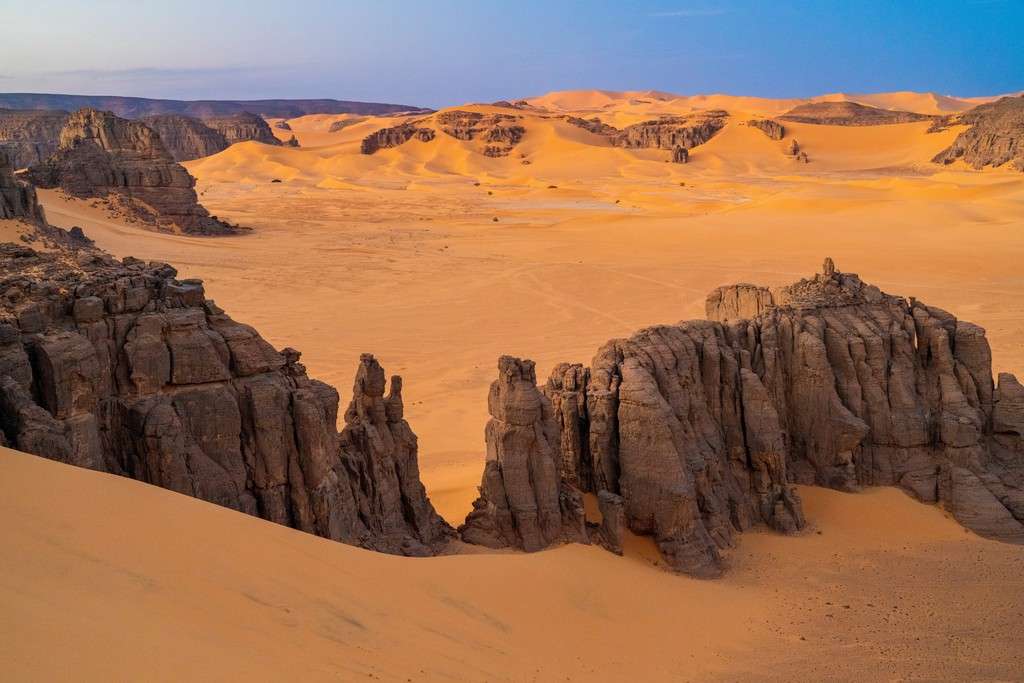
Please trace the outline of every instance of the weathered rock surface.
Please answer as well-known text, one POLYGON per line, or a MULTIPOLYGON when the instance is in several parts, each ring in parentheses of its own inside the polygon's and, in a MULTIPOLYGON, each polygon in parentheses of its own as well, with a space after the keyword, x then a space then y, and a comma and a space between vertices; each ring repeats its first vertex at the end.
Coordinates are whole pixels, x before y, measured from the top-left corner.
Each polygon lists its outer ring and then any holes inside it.
POLYGON ((511 547, 533 552, 566 541, 586 542, 587 534, 582 495, 578 489, 560 479, 557 459, 559 452, 559 432, 550 400, 537 388, 534 362, 505 356, 498 361, 499 376, 491 386, 487 404, 491 417, 485 431, 487 456, 479 497, 459 533, 465 541, 494 548, 511 547))
POLYGON ((221 132, 213 129, 197 119, 180 115, 167 114, 144 117, 140 120, 157 133, 162 143, 175 161, 187 161, 215 154, 226 149, 230 144, 221 132))
POLYGON ((336 389, 308 377, 296 350, 277 351, 251 328, 234 321, 205 297, 201 281, 177 279, 169 265, 81 252, 45 254, 8 244, 0 246, 0 433, 12 447, 60 461, 134 478, 324 537, 390 553, 422 555, 438 551, 453 533, 434 511, 419 481, 416 438, 403 416, 400 378, 392 378, 388 394, 383 369, 370 354, 361 358, 343 431, 336 431, 339 397, 336 389))
POLYGON ((861 126, 893 124, 933 120, 934 116, 905 111, 883 109, 847 101, 836 102, 815 102, 800 104, 778 118, 783 121, 824 125, 861 126))
POLYGON ((202 123, 223 135, 229 145, 240 142, 253 141, 265 144, 278 146, 282 144, 274 135, 268 123, 261 116, 247 112, 240 112, 235 114, 223 116, 203 116, 202 123))
POLYGON ((960 159, 977 169, 987 166, 1000 166, 1009 162, 1016 169, 1024 172, 1024 96, 1018 97, 1004 97, 994 102, 981 105, 957 116, 951 123, 972 126, 967 130, 960 133, 951 146, 934 157, 932 161, 936 163, 948 164, 960 159))
POLYGON ((281 130, 291 131, 292 129, 288 121, 282 120, 275 123, 275 127, 281 130))
POLYGON ((481 151, 487 156, 496 157, 508 155, 511 151, 523 138, 526 132, 525 128, 517 123, 521 117, 517 115, 503 114, 484 114, 477 112, 455 110, 438 113, 434 118, 436 125, 445 133, 457 139, 466 141, 482 140, 485 144, 481 151))
POLYGON ((298 140, 293 133, 286 142, 282 143, 286 146, 294 148, 299 148, 300 144, 298 140))
POLYGON ((729 113, 719 110, 712 110, 684 117, 665 117, 628 126, 612 137, 612 142, 617 146, 628 148, 655 148, 673 150, 677 148, 690 149, 706 142, 725 126, 729 113))
POLYGON ((11 165, 16 169, 26 168, 47 158, 55 151, 58 145, 60 132, 68 116, 67 111, 55 110, 22 110, 0 109, 0 152, 5 152, 11 165))
POLYGON ((61 133, 57 151, 43 162, 30 168, 29 177, 39 187, 58 187, 73 196, 85 198, 104 198, 133 217, 157 229, 203 235, 231 234, 240 230, 210 216, 198 202, 194 188, 195 180, 182 166, 175 162, 155 132, 143 123, 119 118, 108 112, 84 109, 70 115, 61 133))
POLYGON ((601 121, 600 117, 594 117, 587 119, 571 116, 564 116, 566 122, 595 134, 610 137, 619 134, 621 131, 617 128, 601 121))
POLYGON ((748 126, 756 128, 773 140, 782 140, 785 134, 785 128, 776 121, 769 119, 752 119, 747 122, 748 126))
MULTIPOLYGON (((937 308, 884 293, 853 275, 838 272, 829 258, 821 274, 786 287, 770 288, 742 285, 719 288, 707 298, 708 320, 649 328, 601 347, 588 369, 576 363, 556 366, 543 391, 551 405, 542 402, 527 421, 548 446, 557 444, 555 457, 562 485, 597 495, 608 526, 589 536, 614 550, 617 524, 653 537, 669 567, 698 576, 715 576, 723 570, 737 533, 760 523, 789 534, 805 526, 802 508, 792 483, 814 484, 850 491, 877 485, 899 486, 922 501, 942 504, 964 525, 982 536, 1024 544, 1024 387, 1009 373, 992 380, 990 350, 982 329, 937 308)), ((530 389, 532 370, 513 368, 515 396, 530 399, 508 404, 533 406, 538 400, 530 389)), ((501 454, 507 461, 532 451, 513 441, 501 454)), ((546 484, 548 519, 553 519, 552 485, 546 484)))
POLYGON ((403 144, 409 140, 415 138, 423 142, 428 142, 434 139, 436 131, 427 127, 421 127, 418 123, 408 122, 400 125, 382 129, 370 134, 363 139, 361 145, 361 154, 372 154, 381 149, 395 147, 403 144))
POLYGON ((689 159, 689 154, 687 148, 680 146, 678 146, 673 149, 672 156, 672 163, 687 163, 689 159))
POLYGON ((37 200, 35 188, 15 176, 14 170, 5 153, 0 149, 0 219, 22 219, 32 223, 45 224, 45 218, 43 210, 37 200))

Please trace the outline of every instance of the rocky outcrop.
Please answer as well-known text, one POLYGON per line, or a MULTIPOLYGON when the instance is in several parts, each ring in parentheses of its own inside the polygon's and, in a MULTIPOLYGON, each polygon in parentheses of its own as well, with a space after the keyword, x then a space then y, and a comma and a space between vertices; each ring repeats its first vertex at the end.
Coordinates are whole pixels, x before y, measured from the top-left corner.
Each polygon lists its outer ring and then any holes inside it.
POLYGON ((933 163, 948 164, 960 159, 977 169, 989 166, 997 167, 1009 163, 1017 170, 1024 172, 1024 96, 1002 98, 994 102, 981 105, 957 116, 951 123, 970 126, 968 130, 959 134, 950 147, 941 152, 932 159, 933 163))
POLYGON ((619 134, 620 130, 610 125, 603 122, 598 117, 594 117, 587 119, 571 116, 565 116, 564 119, 570 124, 598 135, 609 137, 619 134))
POLYGON ((287 141, 283 142, 285 146, 294 148, 298 148, 300 145, 298 140, 294 134, 292 134, 287 141))
POLYGON ((664 117, 660 119, 643 122, 626 127, 611 138, 612 143, 617 146, 634 149, 643 148, 653 148, 673 150, 673 161, 677 155, 675 150, 688 150, 706 142, 725 126, 728 115, 726 111, 712 110, 703 113, 682 117, 664 117))
POLYGON ((678 146, 673 149, 672 156, 672 163, 687 163, 689 159, 689 154, 687 148, 680 146, 678 146))
POLYGON ((459 110, 454 110, 439 113, 435 117, 435 122, 443 132, 457 139, 467 141, 482 139, 485 144, 481 152, 490 157, 506 156, 522 140, 526 132, 524 127, 516 123, 521 117, 517 115, 503 114, 488 114, 459 110))
POLYGON ((58 187, 72 196, 86 198, 101 198, 130 217, 160 230, 202 235, 230 234, 240 230, 210 216, 198 202, 194 187, 195 181, 184 168, 174 161, 155 132, 143 123, 119 118, 108 112, 84 109, 70 115, 61 133, 57 151, 43 162, 32 167, 28 173, 32 182, 41 187, 58 187))
POLYGON ((254 141, 270 145, 282 145, 281 141, 277 139, 269 125, 261 116, 247 112, 240 112, 235 114, 223 116, 208 116, 201 118, 204 124, 223 135, 229 145, 247 141, 254 141))
POLYGON ((55 110, 22 110, 0 109, 0 152, 5 152, 11 165, 16 169, 26 168, 47 159, 57 148, 60 132, 68 116, 67 111, 55 110))
POLYGON ((537 388, 534 362, 505 356, 499 360, 499 375, 489 388, 488 407, 491 417, 485 431, 487 454, 480 494, 459 533, 466 542, 497 548, 510 547, 531 551, 541 550, 554 544, 569 541, 586 542, 587 532, 582 495, 578 489, 560 479, 557 459, 559 451, 559 429, 550 400, 537 388))
POLYGON ((419 481, 416 438, 404 418, 400 378, 392 378, 388 394, 383 370, 371 355, 362 356, 341 433, 336 430, 339 396, 334 388, 308 377, 294 349, 275 350, 252 328, 234 321, 207 298, 199 280, 177 280, 170 265, 82 252, 45 254, 12 245, 0 245, 0 432, 11 447, 67 463, 130 477, 327 538, 386 552, 421 556, 439 551, 453 533, 432 508, 419 481))
POLYGON ((45 218, 43 210, 37 200, 35 188, 17 178, 14 174, 14 170, 4 152, 0 149, 0 219, 20 219, 36 224, 45 224, 45 218))
POLYGON ((164 146, 175 161, 187 161, 213 155, 228 148, 229 143, 223 134, 198 120, 187 116, 167 114, 145 117, 139 120, 156 132, 164 146))
POLYGON ((292 129, 288 121, 284 120, 276 122, 274 127, 278 129, 287 131, 291 131, 292 129))
POLYGON ((379 130, 365 137, 362 141, 360 150, 362 154, 372 154, 381 149, 395 147, 403 144, 411 139, 415 138, 423 142, 428 142, 434 139, 436 131, 427 127, 422 127, 416 122, 408 122, 399 125, 379 130))
MULTIPOLYGON (((1011 374, 992 380, 990 351, 983 329, 921 302, 889 295, 826 262, 820 274, 785 287, 730 286, 718 289, 707 298, 708 320, 644 329, 627 339, 613 340, 600 349, 588 369, 578 364, 557 365, 543 391, 550 403, 550 421, 543 403, 532 423, 547 445, 557 444, 555 458, 562 486, 597 495, 610 529, 591 530, 590 539, 613 538, 617 505, 621 505, 621 522, 633 532, 653 537, 669 567, 698 576, 715 576, 723 570, 737 533, 759 524, 790 534, 806 524, 793 483, 825 486, 850 491, 877 485, 898 486, 924 502, 942 504, 962 524, 983 536, 1024 544, 1024 389, 1011 374)), ((515 372, 515 395, 537 399, 530 389, 532 370, 515 372)), ((548 519, 552 519, 551 486, 546 485, 548 519)))
POLYGON ((759 130, 772 140, 782 140, 785 133, 785 128, 776 121, 769 119, 753 119, 747 121, 747 125, 759 130))
POLYGON ((905 111, 883 109, 847 101, 836 102, 813 102, 801 104, 778 118, 784 121, 823 125, 858 126, 883 125, 933 120, 938 117, 905 111))

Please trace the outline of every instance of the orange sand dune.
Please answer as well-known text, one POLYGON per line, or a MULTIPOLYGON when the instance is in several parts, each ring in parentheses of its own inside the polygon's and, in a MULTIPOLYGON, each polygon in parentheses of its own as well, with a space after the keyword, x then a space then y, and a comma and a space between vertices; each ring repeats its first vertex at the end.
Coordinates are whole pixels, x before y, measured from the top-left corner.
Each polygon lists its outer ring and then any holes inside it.
POLYGON ((636 558, 619 558, 593 547, 569 546, 537 554, 483 554, 414 559, 386 556, 327 541, 144 484, 0 449, 1 577, 0 663, 10 680, 438 680, 758 680, 900 678, 1014 678, 1024 664, 1024 632, 1017 628, 1024 604, 1023 549, 978 539, 941 514, 889 488, 856 495, 813 489, 801 490, 814 530, 794 539, 758 532, 745 537, 726 580, 706 582, 670 575, 636 558))

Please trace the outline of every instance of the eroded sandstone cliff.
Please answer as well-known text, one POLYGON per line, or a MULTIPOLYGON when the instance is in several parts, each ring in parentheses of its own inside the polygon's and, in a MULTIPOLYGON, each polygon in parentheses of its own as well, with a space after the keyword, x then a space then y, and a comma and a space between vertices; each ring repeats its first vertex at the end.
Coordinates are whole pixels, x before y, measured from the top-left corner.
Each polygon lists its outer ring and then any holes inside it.
POLYGON ((960 159, 977 169, 989 166, 997 167, 1009 163, 1017 170, 1024 172, 1024 96, 1001 98, 995 102, 984 104, 961 114, 943 123, 971 126, 959 134, 950 147, 936 155, 932 161, 936 163, 949 164, 960 159))
MULTIPOLYGON (((780 289, 761 288, 750 284, 719 288, 708 297, 708 319, 642 330, 630 338, 610 341, 588 367, 563 363, 555 368, 543 390, 548 402, 533 411, 542 417, 522 421, 526 437, 505 441, 497 459, 488 425, 488 460, 481 500, 463 529, 464 539, 478 543, 472 519, 491 510, 490 518, 502 519, 501 498, 490 491, 505 490, 513 520, 526 515, 553 532, 543 538, 550 544, 555 534, 553 491, 566 489, 598 494, 599 500, 621 499, 621 521, 635 533, 652 536, 671 568, 699 576, 717 576, 737 533, 759 524, 792 533, 805 525, 794 482, 854 490, 864 486, 899 486, 926 503, 941 503, 964 525, 983 536, 1024 543, 1024 389, 1011 374, 992 379, 990 349, 981 328, 919 302, 882 293, 854 275, 839 273, 828 259, 821 274, 780 289), (532 462, 542 440, 559 472, 558 489, 546 485, 546 504, 513 504, 507 487, 493 486, 496 460, 532 462)), ((514 394, 539 403, 527 387, 517 386, 514 394)), ((535 490, 548 476, 534 476, 529 480, 535 490)), ((529 373, 520 373, 519 384, 530 383, 529 373)))
POLYGON ((213 129, 197 119, 181 115, 165 114, 145 117, 139 120, 156 132, 164 146, 175 161, 187 161, 215 154, 226 149, 230 144, 221 132, 213 129))
POLYGON ((31 223, 44 224, 45 219, 42 207, 38 204, 35 188, 15 176, 13 167, 4 151, 0 149, 0 219, 22 219, 31 223))
POLYGON ((65 111, 0 109, 0 152, 6 152, 8 159, 15 169, 27 168, 48 158, 58 147, 60 132, 69 114, 65 111))
POLYGON ((857 126, 884 125, 932 120, 938 117, 906 111, 883 109, 848 101, 836 101, 834 102, 812 102, 801 104, 779 117, 779 120, 821 125, 857 126))
POLYGON ((296 350, 276 350, 252 328, 234 321, 205 296, 201 281, 175 279, 175 270, 166 264, 128 259, 118 261, 99 252, 65 251, 43 254, 22 246, 0 245, 0 443, 63 462, 131 477, 324 537, 390 553, 422 555, 440 551, 453 532, 434 511, 419 480, 416 437, 404 419, 400 378, 392 377, 388 393, 383 369, 371 355, 361 357, 342 432, 336 430, 339 396, 334 388, 308 377, 296 350))
POLYGON ((240 142, 253 141, 265 144, 278 146, 282 144, 274 134, 268 123, 261 116, 247 112, 241 112, 230 115, 212 116, 202 117, 202 123, 221 134, 226 140, 229 145, 240 142))
POLYGON ((74 197, 105 199, 132 218, 157 229, 205 235, 231 234, 240 230, 213 217, 199 204, 194 187, 195 179, 172 158, 155 132, 143 123, 119 118, 108 112, 84 109, 70 115, 61 131, 58 149, 44 161, 30 168, 29 177, 34 184, 47 188, 58 187, 74 197))

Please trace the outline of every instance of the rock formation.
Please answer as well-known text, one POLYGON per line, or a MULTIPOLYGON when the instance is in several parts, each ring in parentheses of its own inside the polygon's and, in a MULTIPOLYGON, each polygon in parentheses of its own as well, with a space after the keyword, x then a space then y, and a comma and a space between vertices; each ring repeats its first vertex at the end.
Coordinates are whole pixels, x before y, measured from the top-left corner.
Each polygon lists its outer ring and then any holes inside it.
POLYGON ((663 117, 659 119, 639 123, 626 127, 610 139, 617 146, 628 148, 656 148, 670 150, 680 147, 688 150, 706 142, 725 126, 728 113, 720 110, 709 111, 684 117, 663 117))
POLYGON ((773 140, 782 140, 785 133, 784 127, 776 121, 769 119, 754 119, 747 121, 747 125, 758 129, 768 137, 773 140))
MULTIPOLYGON (((380 149, 394 147, 401 145, 414 137, 423 142, 428 142, 434 139, 436 133, 433 129, 419 126, 418 122, 408 122, 399 125, 378 130, 363 139, 361 145, 361 154, 372 154, 380 149)), ((332 132, 334 128, 332 124, 332 132)))
POLYGON ((55 110, 22 110, 0 109, 0 152, 6 152, 10 164, 16 169, 26 168, 47 158, 55 151, 58 145, 60 132, 68 116, 67 111, 55 110))
POLYGON ((293 133, 289 138, 283 145, 294 148, 298 148, 300 145, 298 140, 293 133))
POLYGON ((86 198, 103 198, 132 217, 161 230, 203 235, 230 234, 239 230, 211 216, 198 202, 194 187, 195 181, 184 168, 175 162, 154 131, 141 122, 121 119, 108 112, 84 109, 70 115, 61 132, 57 151, 44 161, 30 169, 29 178, 39 187, 59 187, 71 196, 86 198))
POLYGON ((21 219, 36 224, 45 224, 45 219, 42 207, 38 203, 35 190, 31 185, 18 179, 14 174, 14 170, 4 152, 0 149, 0 219, 21 219))
POLYGON ((610 137, 619 134, 621 131, 613 126, 602 122, 600 118, 594 117, 587 119, 571 116, 564 116, 567 123, 586 130, 595 134, 610 137))
POLYGON ((164 146, 175 161, 187 161, 212 155, 224 150, 230 145, 222 133, 193 118, 180 115, 167 114, 144 117, 139 120, 156 132, 164 146))
POLYGON ((1002 98, 994 102, 981 105, 957 116, 953 122, 971 127, 960 133, 951 146, 934 157, 932 161, 936 163, 949 164, 960 158, 977 170, 986 166, 996 167, 1010 162, 1015 169, 1024 172, 1024 96, 1002 98))
POLYGON ((677 146, 673 149, 672 156, 672 163, 687 163, 689 159, 689 154, 687 148, 681 146, 677 146))
POLYGON ((282 120, 275 123, 275 127, 280 130, 291 131, 292 129, 287 120, 282 120))
POLYGON ((813 102, 801 104, 778 118, 784 121, 824 125, 858 126, 883 125, 933 120, 934 116, 905 111, 883 109, 847 101, 836 102, 813 102))
POLYGON ((560 479, 557 459, 559 452, 559 430, 550 400, 537 388, 534 362, 505 356, 498 361, 499 376, 490 387, 488 406, 491 417, 485 431, 487 454, 480 494, 459 533, 465 541, 494 548, 511 547, 536 552, 555 543, 570 541, 586 542, 587 534, 582 496, 579 490, 560 479))
MULTIPOLYGON (((715 576, 723 570, 736 533, 761 523, 788 534, 804 526, 802 507, 792 483, 813 484, 851 491, 874 485, 899 486, 924 502, 941 503, 957 520, 980 535, 1024 544, 1024 387, 1009 373, 992 380, 990 350, 982 329, 935 307, 886 294, 826 261, 821 275, 778 289, 741 285, 719 288, 707 298, 707 320, 644 329, 628 339, 613 340, 600 349, 589 367, 563 363, 554 369, 544 389, 552 411, 530 391, 533 371, 511 366, 514 390, 501 394, 528 398, 499 405, 538 406, 521 425, 535 425, 527 434, 542 434, 545 445, 557 444, 554 457, 563 487, 597 494, 610 528, 616 525, 616 505, 621 506, 621 520, 632 532, 653 536, 669 567, 698 576, 715 576)), ((495 453, 490 451, 484 491, 472 516, 503 509, 494 503, 495 453)), ((503 440, 502 459, 521 462, 540 438, 530 442, 503 440)), ((546 484, 546 518, 554 537, 552 485, 546 484)), ((616 534, 603 528, 589 535, 599 541, 616 534)), ((491 406, 499 428, 510 422, 491 406)), ((481 542, 478 536, 462 534, 467 541, 481 542)))
POLYGON ((341 434, 336 431, 339 396, 334 388, 308 377, 295 350, 276 351, 251 328, 234 321, 207 298, 199 280, 177 280, 171 266, 78 251, 44 254, 9 244, 0 246, 0 435, 12 447, 59 461, 134 478, 324 537, 390 553, 421 555, 437 552, 453 533, 433 509, 419 481, 416 438, 402 414, 401 380, 393 377, 386 396, 384 371, 371 355, 362 356, 341 434))
POLYGON ((281 141, 277 139, 269 125, 261 116, 247 112, 240 112, 235 114, 223 116, 203 116, 202 123, 223 135, 229 145, 247 141, 254 141, 270 145, 282 145, 281 141))
POLYGON ((511 151, 522 139, 526 132, 525 128, 517 123, 521 117, 517 115, 503 114, 488 114, 459 110, 453 110, 437 114, 434 118, 437 125, 443 132, 457 139, 467 141, 482 139, 485 144, 481 151, 487 156, 495 157, 508 155, 511 151))

